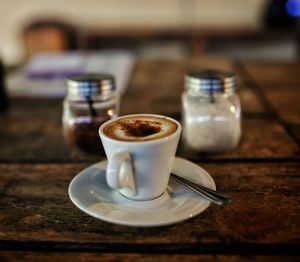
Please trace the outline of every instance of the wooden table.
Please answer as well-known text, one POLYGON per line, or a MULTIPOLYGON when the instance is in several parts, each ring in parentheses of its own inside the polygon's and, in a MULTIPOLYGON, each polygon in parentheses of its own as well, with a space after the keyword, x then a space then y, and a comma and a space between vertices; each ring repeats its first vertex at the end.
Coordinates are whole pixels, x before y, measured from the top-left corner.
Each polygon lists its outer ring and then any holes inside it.
MULTIPOLYGON (((79 26, 75 45, 84 50, 92 50, 102 48, 122 47, 127 48, 138 47, 149 42, 180 41, 185 43, 191 56, 199 55, 203 55, 207 53, 207 48, 211 42, 225 41, 229 41, 228 46, 231 42, 238 41, 246 41, 251 42, 256 41, 277 41, 283 39, 289 39, 294 41, 297 47, 298 57, 300 54, 300 45, 299 30, 295 29, 273 29, 260 26, 255 27, 239 26, 241 27, 207 26, 189 26, 185 25, 177 26, 141 26, 133 25, 135 26, 125 26, 120 28, 103 26, 101 27, 95 27, 79 26)), ((35 41, 35 45, 39 45, 39 41, 35 41)))
POLYGON ((170 61, 156 60, 146 60, 138 61, 129 84, 129 89, 122 99, 122 114, 137 113, 159 113, 180 119, 180 95, 183 90, 183 76, 185 71, 192 68, 213 67, 236 70, 239 74, 238 83, 243 109, 243 136, 240 146, 234 150, 225 154, 210 156, 185 152, 179 147, 178 155, 189 159, 202 166, 212 175, 219 189, 231 195, 233 202, 223 207, 212 205, 203 213, 192 219, 172 226, 153 228, 134 228, 110 224, 93 218, 78 210, 71 202, 68 196, 67 189, 70 182, 77 173, 92 163, 104 159, 105 155, 93 156, 80 156, 72 154, 65 145, 61 130, 62 101, 58 99, 15 98, 11 100, 11 109, 0 117, 0 261, 137 261, 156 261, 160 260, 181 261, 240 261, 254 258, 271 261, 295 261, 300 254, 300 196, 299 160, 300 144, 300 64, 264 63, 253 63, 220 59, 199 58, 195 59, 170 61))

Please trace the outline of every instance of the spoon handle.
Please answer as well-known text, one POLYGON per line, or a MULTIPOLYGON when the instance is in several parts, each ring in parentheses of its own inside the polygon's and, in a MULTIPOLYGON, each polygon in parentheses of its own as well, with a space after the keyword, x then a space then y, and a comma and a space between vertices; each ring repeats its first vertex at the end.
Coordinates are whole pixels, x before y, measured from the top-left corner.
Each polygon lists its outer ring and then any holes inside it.
POLYGON ((210 201, 214 203, 219 205, 223 205, 230 201, 230 197, 224 194, 217 191, 213 190, 201 185, 188 180, 172 173, 171 172, 170 178, 178 182, 187 187, 196 193, 200 194, 201 196, 210 201))

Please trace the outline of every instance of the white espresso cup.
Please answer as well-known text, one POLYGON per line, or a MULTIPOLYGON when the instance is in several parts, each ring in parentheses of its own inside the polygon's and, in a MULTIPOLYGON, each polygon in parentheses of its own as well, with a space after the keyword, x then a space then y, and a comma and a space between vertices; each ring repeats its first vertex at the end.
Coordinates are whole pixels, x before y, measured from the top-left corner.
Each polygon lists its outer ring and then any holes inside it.
POLYGON ((147 114, 137 114, 135 115, 127 115, 112 119, 102 124, 99 129, 99 133, 108 161, 106 172, 106 179, 107 183, 111 188, 119 190, 122 195, 133 200, 149 200, 157 198, 166 190, 181 132, 181 126, 179 122, 171 118, 159 115, 147 114), (147 128, 148 123, 151 128, 147 128), (154 126, 151 127, 152 122, 154 126))

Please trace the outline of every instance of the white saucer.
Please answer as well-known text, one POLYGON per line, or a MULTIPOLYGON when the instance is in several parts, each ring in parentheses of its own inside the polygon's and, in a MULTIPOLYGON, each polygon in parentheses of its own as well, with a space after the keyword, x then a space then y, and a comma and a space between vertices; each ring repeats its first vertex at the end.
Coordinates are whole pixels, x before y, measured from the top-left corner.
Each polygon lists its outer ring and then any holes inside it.
MULTIPOLYGON (((201 213, 209 206, 210 202, 202 198, 177 182, 170 180, 168 187, 165 193, 157 199, 148 201, 136 201, 130 200, 122 196, 119 192, 108 187, 105 177, 105 172, 107 161, 102 161, 91 166, 80 172, 71 182, 69 186, 69 195, 73 203, 84 212, 92 216, 105 221, 121 225, 149 227, 150 226, 160 226, 174 224, 191 218, 201 213)), ((214 181, 206 171, 197 165, 187 160, 180 158, 175 158, 174 164, 172 172, 183 177, 199 183, 212 189, 216 188, 214 181)))

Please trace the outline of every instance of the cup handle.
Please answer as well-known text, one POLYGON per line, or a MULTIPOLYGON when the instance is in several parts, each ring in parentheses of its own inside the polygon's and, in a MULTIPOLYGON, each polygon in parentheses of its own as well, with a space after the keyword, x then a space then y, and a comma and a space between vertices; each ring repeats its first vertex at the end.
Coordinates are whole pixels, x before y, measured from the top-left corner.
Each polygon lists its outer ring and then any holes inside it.
POLYGON ((122 189, 122 190, 125 194, 126 195, 130 197, 136 195, 136 188, 130 154, 127 152, 118 152, 112 156, 108 162, 108 163, 106 171, 106 177, 107 183, 111 188, 116 189, 122 189))

